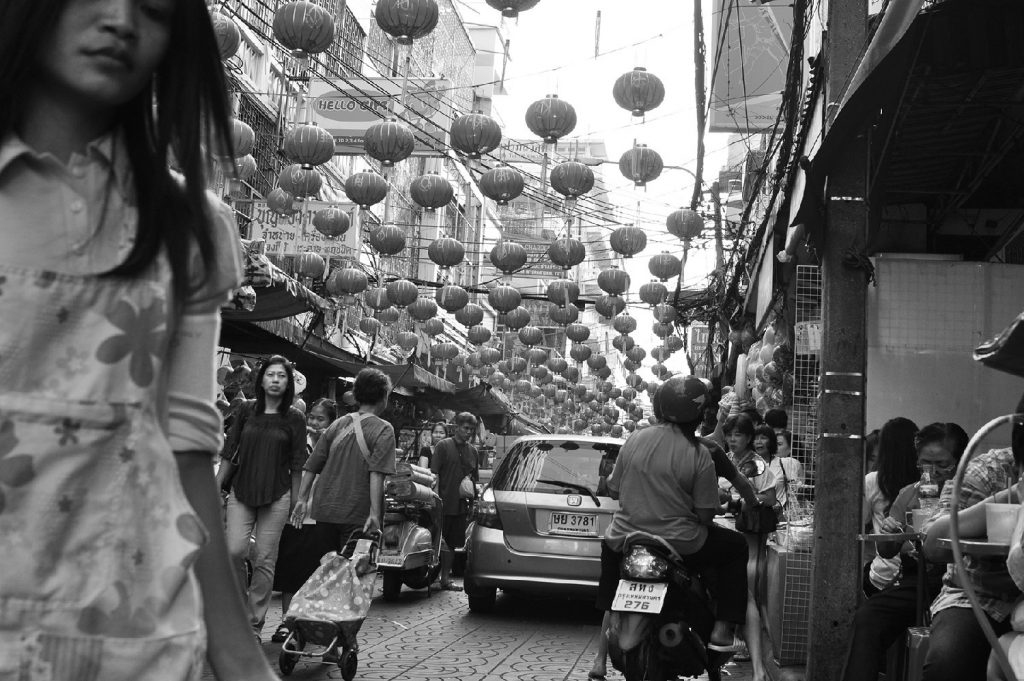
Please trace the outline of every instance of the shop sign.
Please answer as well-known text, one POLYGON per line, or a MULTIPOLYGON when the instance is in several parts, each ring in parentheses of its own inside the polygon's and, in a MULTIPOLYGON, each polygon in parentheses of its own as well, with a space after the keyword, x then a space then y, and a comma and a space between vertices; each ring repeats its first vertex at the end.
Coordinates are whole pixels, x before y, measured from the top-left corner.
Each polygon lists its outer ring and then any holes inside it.
POLYGON ((353 77, 338 87, 333 83, 320 79, 311 79, 309 87, 310 110, 312 121, 332 134, 335 141, 335 153, 343 155, 360 155, 364 154, 363 137, 369 127, 387 118, 393 101, 395 116, 410 127, 416 139, 414 155, 429 156, 444 156, 447 145, 447 130, 453 117, 450 94, 451 80, 435 78, 408 78, 404 99, 397 103, 402 91, 402 83, 383 78, 353 77))
POLYGON ((360 244, 357 221, 358 209, 354 204, 316 201, 304 201, 300 203, 302 209, 293 216, 280 216, 269 209, 265 201, 254 201, 252 207, 252 219, 250 223, 250 239, 264 239, 266 246, 266 254, 279 256, 294 255, 310 251, 325 257, 358 259, 360 244), (343 235, 332 238, 324 236, 312 224, 312 219, 316 212, 327 207, 339 208, 349 213, 352 225, 343 235))

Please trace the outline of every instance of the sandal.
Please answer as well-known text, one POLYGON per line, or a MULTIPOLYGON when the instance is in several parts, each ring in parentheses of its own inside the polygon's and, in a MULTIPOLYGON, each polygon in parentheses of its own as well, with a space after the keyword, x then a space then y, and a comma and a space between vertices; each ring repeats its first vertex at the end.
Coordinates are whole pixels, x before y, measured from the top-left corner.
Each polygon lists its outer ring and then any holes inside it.
POLYGON ((442 582, 440 585, 440 589, 443 591, 458 592, 462 592, 463 588, 454 584, 453 582, 450 581, 446 582, 442 582))
POLYGON ((742 639, 734 638, 732 642, 724 644, 709 643, 707 646, 708 650, 721 653, 737 653, 745 648, 745 643, 742 639))
POLYGON ((277 629, 271 638, 271 642, 278 643, 283 643, 288 637, 291 632, 290 628, 286 625, 282 623, 277 629))

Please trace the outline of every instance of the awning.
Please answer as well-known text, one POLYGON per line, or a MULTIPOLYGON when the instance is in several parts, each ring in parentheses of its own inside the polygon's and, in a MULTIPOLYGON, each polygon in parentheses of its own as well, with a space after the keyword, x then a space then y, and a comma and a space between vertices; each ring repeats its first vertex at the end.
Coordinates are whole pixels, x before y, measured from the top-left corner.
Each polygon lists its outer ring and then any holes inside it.
POLYGON ((414 364, 384 365, 369 365, 361 362, 349 360, 338 360, 338 365, 352 375, 356 373, 367 366, 372 366, 388 375, 391 380, 393 387, 417 390, 431 390, 439 393, 452 394, 456 391, 455 386, 448 381, 435 375, 418 365, 414 364))
POLYGON ((991 368, 1024 378, 1024 313, 1021 313, 1012 323, 995 338, 976 348, 974 352, 974 359, 991 368))
POLYGON ((869 109, 886 95, 887 89, 879 86, 879 82, 886 79, 888 68, 881 68, 895 53, 924 6, 925 0, 892 0, 888 5, 878 27, 858 62, 857 67, 836 108, 826 113, 827 129, 817 153, 810 157, 811 165, 805 177, 800 178, 807 186, 802 186, 792 205, 791 225, 802 224, 813 218, 817 196, 823 189, 825 177, 835 156, 851 138, 852 133, 866 120, 869 109))
POLYGON ((264 252, 265 244, 262 240, 243 240, 244 276, 241 286, 251 286, 256 293, 255 305, 251 310, 222 308, 222 318, 226 320, 243 321, 266 321, 288 317, 308 311, 321 311, 335 308, 333 303, 321 297, 269 261, 264 252))
POLYGON ((279 354, 311 369, 330 375, 352 375, 356 372, 345 369, 341 362, 351 363, 362 368, 356 356, 327 342, 315 334, 309 333, 299 325, 288 319, 276 319, 265 321, 245 321, 224 318, 222 326, 220 344, 236 353, 259 355, 279 354))
POLYGON ((481 383, 476 386, 458 391, 453 394, 441 397, 436 404, 438 408, 451 410, 456 412, 467 411, 472 413, 483 421, 490 431, 503 435, 547 432, 543 427, 524 416, 515 409, 503 392, 493 389, 488 383, 481 383))

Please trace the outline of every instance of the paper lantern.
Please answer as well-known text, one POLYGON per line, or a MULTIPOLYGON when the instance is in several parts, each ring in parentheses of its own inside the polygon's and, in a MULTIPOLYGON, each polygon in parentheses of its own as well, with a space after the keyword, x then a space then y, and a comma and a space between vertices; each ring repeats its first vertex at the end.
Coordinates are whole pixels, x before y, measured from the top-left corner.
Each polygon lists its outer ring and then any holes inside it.
POLYGON ((467 327, 472 327, 480 324, 484 318, 484 311, 480 306, 474 303, 469 303, 461 309, 455 312, 455 320, 467 327))
POLYGON ((672 334, 664 338, 664 345, 673 353, 683 349, 684 345, 683 339, 677 335, 672 334))
POLYGON ((517 243, 509 241, 505 239, 500 239, 490 251, 490 262, 501 272, 506 275, 512 274, 522 268, 527 263, 527 253, 524 247, 517 243))
POLYGON ((540 0, 486 0, 487 4, 491 7, 500 11, 503 17, 514 19, 518 18, 519 12, 529 10, 538 4, 540 0))
POLYGON ((669 324, 674 323, 677 318, 677 311, 671 304, 663 303, 653 307, 652 313, 656 321, 669 324))
POLYGON ((506 327, 512 331, 516 331, 525 327, 530 323, 531 317, 530 312, 524 307, 519 306, 505 313, 503 321, 506 327))
POLYGON ((382 324, 389 325, 398 321, 401 317, 401 313, 396 307, 387 307, 387 308, 379 310, 375 312, 375 318, 379 320, 382 324))
POLYGON ((570 357, 579 363, 587 360, 592 357, 592 349, 588 346, 580 344, 575 344, 570 349, 570 357))
POLYGON ((479 188, 485 196, 497 202, 501 207, 522 194, 524 187, 524 181, 520 172, 509 166, 500 166, 489 170, 483 173, 479 181, 479 188))
POLYGON ((626 312, 623 313, 616 316, 613 320, 612 325, 615 330, 621 334, 628 334, 633 332, 637 327, 637 320, 626 312))
MULTIPOLYGON (((664 338, 674 333, 674 325, 670 323, 664 323, 656 321, 652 324, 652 331, 656 337, 664 338)), ((653 357, 653 350, 652 355, 653 357)))
POLYGON ((437 304, 432 300, 423 297, 419 297, 407 306, 406 310, 413 319, 421 323, 436 316, 437 312, 437 304))
POLYGON ((553 303, 549 304, 548 315, 552 322, 563 326, 571 324, 577 320, 579 316, 579 309, 574 305, 563 306, 553 303))
POLYGON ((599 287, 604 291, 610 295, 616 296, 620 295, 628 290, 630 283, 630 277, 624 270, 620 269, 616 266, 613 266, 600 272, 597 281, 599 287))
POLYGON ((255 134, 252 128, 247 124, 237 118, 231 118, 231 124, 232 132, 231 136, 232 142, 232 151, 236 157, 242 157, 251 154, 254 148, 255 142, 255 134))
POLYGON ((527 361, 531 364, 541 364, 548 360, 548 351, 535 347, 529 349, 526 354, 527 361))
POLYGON ((335 32, 334 20, 329 11, 311 2, 301 1, 293 1, 281 5, 275 13, 273 24, 274 35, 278 42, 299 58, 325 51, 333 41, 335 32))
POLYGON ((533 367, 530 372, 530 374, 539 384, 546 380, 549 376, 549 371, 546 366, 539 365, 533 367))
POLYGON ((359 269, 352 267, 343 267, 334 269, 329 276, 325 285, 328 292, 333 296, 355 295, 361 293, 367 289, 368 285, 368 278, 366 274, 359 269))
POLYGON ((354 203, 358 204, 362 210, 367 210, 371 206, 381 201, 386 197, 388 190, 387 180, 377 172, 365 171, 364 172, 354 173, 347 178, 344 185, 345 195, 354 203))
POLYGON ((651 257, 648 266, 650 273, 661 281, 664 282, 673 277, 679 275, 680 271, 681 263, 680 259, 672 255, 666 251, 662 252, 651 257))
POLYGON ((335 146, 333 135, 322 127, 310 123, 295 125, 285 133, 282 146, 285 156, 293 162, 299 164, 306 169, 326 163, 334 156, 335 146))
POLYGON ((472 344, 477 345, 481 345, 489 341, 492 335, 490 329, 482 325, 478 324, 469 328, 467 331, 467 340, 472 344))
POLYGON ((551 358, 547 361, 546 365, 553 373, 560 374, 564 373, 568 368, 568 364, 565 359, 557 357, 551 358))
POLYGON ((635 67, 633 70, 622 75, 614 82, 612 93, 616 103, 621 107, 631 112, 633 116, 638 117, 644 116, 646 112, 655 108, 663 102, 665 94, 665 87, 659 78, 642 67, 635 67))
POLYGON ((582 242, 577 239, 570 237, 562 237, 552 242, 549 247, 547 252, 551 261, 565 270, 569 270, 582 262, 586 255, 586 250, 582 242))
POLYGON ((588 358, 587 363, 588 367, 593 371, 596 371, 606 366, 607 364, 607 360, 605 356, 600 355, 596 355, 588 358))
POLYGON ((615 337, 612 341, 612 345, 621 352, 625 352, 634 347, 635 345, 635 341, 631 336, 623 334, 615 337))
POLYGON ((563 307, 573 305, 579 300, 579 286, 573 281, 566 279, 555 279, 548 284, 546 293, 548 300, 552 303, 563 307))
POLYGON ((669 214, 666 220, 667 229, 670 233, 683 240, 688 240, 699 237, 704 228, 704 218, 697 212, 688 208, 682 208, 669 214))
POLYGON ((671 352, 666 347, 662 346, 658 346, 652 349, 651 354, 652 358, 659 362, 664 362, 671 356, 671 352))
POLYGON ((498 362, 501 358, 501 353, 498 349, 491 347, 482 347, 479 352, 481 361, 486 365, 492 365, 498 362))
POLYGON ((455 119, 450 130, 450 143, 453 148, 471 159, 478 159, 484 154, 491 152, 499 146, 502 138, 500 126, 490 117, 478 111, 460 116, 455 119))
POLYGON ((521 301, 521 295, 518 290, 510 286, 503 285, 499 285, 490 290, 488 294, 488 303, 497 311, 506 313, 514 309, 520 305, 521 301))
POLYGON ((447 269, 459 265, 463 261, 465 253, 465 249, 461 242, 456 239, 448 237, 432 240, 428 247, 428 256, 432 261, 443 269, 447 269))
POLYGON ((467 291, 459 285, 447 284, 438 289, 435 295, 435 299, 439 306, 448 312, 452 313, 466 306, 469 301, 469 295, 467 291))
POLYGON ((647 238, 645 232, 640 228, 633 226, 624 226, 614 230, 610 236, 609 241, 612 250, 625 257, 629 258, 643 251, 647 244, 647 238))
POLYGON ((659 177, 664 167, 662 159, 658 153, 645 145, 638 144, 622 154, 618 163, 621 174, 627 179, 632 180, 635 187, 641 187, 659 177))
POLYGON ((444 332, 444 321, 436 317, 433 317, 422 320, 422 328, 423 332, 432 337, 436 336, 444 332))
POLYGON ((419 290, 416 284, 408 279, 401 278, 389 282, 386 286, 387 295, 392 304, 398 307, 406 307, 415 301, 419 295, 419 290))
POLYGON ((528 347, 536 346, 542 343, 544 339, 543 333, 539 328, 532 326, 524 326, 518 330, 518 337, 521 342, 528 347))
POLYGON ((586 341, 590 335, 590 328, 583 324, 575 323, 567 326, 565 332, 567 338, 574 343, 581 343, 586 341))
POLYGON ((375 231, 370 234, 369 241, 370 245, 378 252, 384 255, 394 255, 400 252, 405 248, 406 242, 404 232, 394 225, 383 225, 375 231))
POLYGON ((378 313, 391 307, 393 303, 389 298, 387 291, 384 287, 375 287, 367 290, 363 295, 363 302, 378 313))
POLYGON ((229 59, 237 53, 241 43, 241 32, 232 18, 219 11, 212 11, 209 16, 216 40, 221 61, 229 59))
POLYGON ((407 352, 409 352, 415 349, 419 346, 420 339, 416 333, 408 331, 399 332, 395 337, 395 341, 398 346, 407 352))
POLYGON ((315 212, 312 219, 312 223, 315 229, 320 233, 329 238, 335 238, 344 234, 350 228, 350 220, 348 214, 344 211, 335 207, 328 207, 315 212))
POLYGON ((252 178, 258 168, 255 159, 251 154, 248 154, 234 159, 234 166, 235 176, 238 180, 247 181, 252 178))
POLYGON ((287 216, 294 215, 298 210, 294 196, 283 189, 279 187, 270 191, 265 198, 269 209, 276 214, 283 216, 287 216))
POLYGON ((326 263, 323 258, 318 254, 310 251, 306 251, 299 254, 296 260, 296 271, 299 275, 313 279, 318 279, 322 278, 326 270, 326 263))
POLYGON ((660 281, 652 281, 640 286, 638 294, 641 300, 645 303, 652 306, 663 303, 667 295, 667 289, 660 281))
POLYGON ((378 319, 371 317, 363 317, 358 324, 359 330, 370 336, 377 336, 383 325, 378 319))
POLYGON ((409 157, 414 150, 415 142, 412 132, 404 125, 400 123, 394 117, 387 120, 371 125, 364 134, 363 141, 364 151, 373 158, 381 162, 383 166, 389 167, 409 157))
POLYGON ((277 182, 281 188, 298 199, 312 198, 317 196, 322 186, 322 178, 317 170, 305 167, 296 163, 284 167, 281 171, 277 182))
MULTIPOLYGON (((623 366, 627 371, 632 372, 636 371, 641 367, 640 363, 627 358, 623 360, 623 366)), ((636 349, 635 345, 632 349, 636 349)))
POLYGON ((624 310, 626 305, 624 299, 619 296, 606 294, 599 297, 595 302, 595 310, 603 317, 610 319, 624 310))
POLYGON ((575 204, 575 200, 580 196, 588 192, 593 188, 595 180, 594 174, 591 168, 577 161, 566 161, 556 165, 551 171, 550 176, 551 187, 566 198, 566 209, 570 211, 575 204))
POLYGON ((414 40, 421 38, 432 32, 438 23, 439 11, 437 3, 433 0, 378 0, 374 12, 374 17, 378 26, 386 33, 395 38, 397 43, 401 45, 411 45, 414 40))
POLYGON ((438 208, 444 207, 453 199, 454 189, 450 182, 441 175, 429 173, 413 179, 409 187, 411 199, 428 212, 433 212, 438 208))
POLYGON ((543 139, 545 143, 554 144, 560 138, 570 133, 575 128, 577 120, 576 113, 572 105, 553 94, 534 102, 527 108, 525 115, 526 123, 531 132, 543 139))

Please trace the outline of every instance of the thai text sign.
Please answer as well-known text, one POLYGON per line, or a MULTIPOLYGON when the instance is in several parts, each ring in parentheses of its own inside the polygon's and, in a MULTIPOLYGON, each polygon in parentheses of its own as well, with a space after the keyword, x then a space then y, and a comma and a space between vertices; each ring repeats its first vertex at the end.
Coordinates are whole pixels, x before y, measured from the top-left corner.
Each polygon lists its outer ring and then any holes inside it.
POLYGON ((416 139, 415 155, 444 156, 447 143, 447 131, 452 115, 449 93, 451 81, 443 79, 409 78, 402 102, 397 101, 403 92, 401 84, 385 78, 353 77, 338 87, 324 80, 311 79, 309 94, 311 115, 314 122, 334 135, 336 153, 344 155, 360 155, 364 154, 363 137, 369 127, 389 117, 392 113, 410 129, 416 139))
POLYGON ((293 255, 310 251, 325 257, 358 259, 360 241, 355 217, 356 209, 355 204, 345 203, 340 204, 317 201, 300 201, 301 210, 292 216, 280 216, 270 210, 265 201, 253 201, 250 238, 266 240, 266 255, 293 255), (351 220, 350 228, 342 235, 332 238, 324 236, 311 223, 316 212, 329 207, 335 207, 349 213, 351 220))

